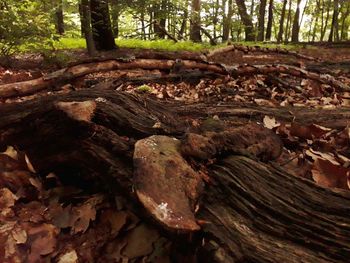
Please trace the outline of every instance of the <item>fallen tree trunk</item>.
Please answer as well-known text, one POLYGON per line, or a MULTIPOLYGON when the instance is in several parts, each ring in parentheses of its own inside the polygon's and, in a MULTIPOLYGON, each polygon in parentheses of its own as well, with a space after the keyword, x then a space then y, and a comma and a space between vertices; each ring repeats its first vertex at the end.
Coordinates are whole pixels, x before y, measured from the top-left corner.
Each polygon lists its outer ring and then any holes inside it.
MULTIPOLYGON (((242 120, 252 120, 249 110, 241 110, 229 105, 204 111, 200 104, 191 106, 167 102, 166 106, 161 102, 129 94, 110 91, 85 90, 77 92, 41 98, 23 103, 0 106, 0 147, 12 145, 26 151, 35 169, 42 174, 54 171, 59 175, 68 171, 74 177, 73 171, 79 170, 79 178, 88 181, 92 187, 106 189, 113 195, 116 191, 124 193, 131 202, 141 202, 147 212, 158 222, 158 226, 172 232, 194 232, 198 262, 296 262, 300 262, 301 257, 306 262, 346 262, 350 254, 350 193, 342 191, 333 191, 319 187, 310 181, 294 177, 282 170, 260 162, 256 159, 265 156, 276 157, 280 144, 267 129, 252 125, 243 128, 226 126, 220 122, 204 129, 191 126, 191 119, 207 119, 214 113, 231 120, 238 116, 242 120), (179 162, 193 170, 185 174, 195 173, 195 184, 182 181, 183 173, 175 174, 174 158, 166 159, 177 154, 179 162), (134 154, 135 144, 142 142, 154 152, 159 152, 158 158, 152 159, 148 153, 144 162, 139 162, 143 158, 142 151, 134 154), (146 137, 157 134, 174 141, 174 151, 161 150, 160 142, 146 137), (167 203, 163 199, 176 194, 182 205, 190 204, 186 213, 180 209, 181 205, 167 203), (207 159, 217 159, 215 165, 208 166, 203 175, 195 166, 189 167, 190 163, 206 165, 207 159), (153 169, 154 160, 165 170, 167 180, 160 180, 161 173, 153 169), (172 220, 167 221, 167 215, 177 215, 182 212, 185 220, 179 220, 178 225, 172 220), (205 191, 194 186, 206 182, 205 191), (257 160, 237 156, 243 154, 257 160), (151 200, 160 205, 153 207, 151 200), (140 179, 139 171, 144 171, 140 179)), ((335 111, 307 110, 306 115, 316 123, 320 116, 335 114, 335 111)), ((252 118, 258 120, 263 111, 256 110, 252 118)), ((350 113, 343 109, 344 116, 350 113)), ((279 109, 270 109, 276 113, 279 109)))
POLYGON ((175 68, 177 72, 184 71, 184 77, 186 77, 187 70, 197 70, 215 73, 216 74, 236 76, 247 76, 259 74, 285 74, 300 78, 305 78, 317 81, 323 84, 327 84, 341 91, 350 91, 350 87, 337 79, 330 75, 325 75, 312 72, 297 67, 286 65, 245 65, 227 66, 215 63, 211 63, 203 61, 191 60, 171 60, 149 59, 119 58, 121 59, 116 59, 97 62, 86 63, 73 66, 56 71, 36 79, 20 82, 0 85, 0 98, 18 97, 35 93, 41 90, 51 87, 59 87, 76 78, 84 76, 88 74, 99 72, 115 70, 138 69, 150 70, 155 69, 171 71, 175 68))
POLYGON ((270 48, 258 46, 253 46, 233 45, 228 45, 228 46, 220 48, 215 49, 207 53, 207 58, 209 59, 216 55, 233 51, 237 50, 246 53, 255 52, 268 53, 272 53, 285 55, 294 56, 294 57, 306 60, 313 61, 319 61, 319 59, 317 58, 305 55, 298 52, 292 51, 286 49, 278 48, 270 48))

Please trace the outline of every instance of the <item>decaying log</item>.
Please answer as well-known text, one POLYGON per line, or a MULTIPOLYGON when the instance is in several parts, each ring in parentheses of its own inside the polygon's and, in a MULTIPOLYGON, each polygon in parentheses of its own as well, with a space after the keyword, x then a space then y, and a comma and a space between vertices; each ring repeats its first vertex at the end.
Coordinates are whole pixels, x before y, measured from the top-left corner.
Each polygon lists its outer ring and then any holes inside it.
MULTIPOLYGON (((269 161, 279 154, 274 150, 281 147, 279 140, 271 140, 272 132, 254 124, 245 128, 227 127, 223 121, 214 127, 192 127, 187 117, 207 119, 214 112, 222 118, 231 119, 237 117, 251 121, 258 120, 257 110, 253 116, 230 105, 204 111, 201 104, 189 106, 178 103, 162 103, 148 98, 105 90, 82 90, 63 95, 55 95, 21 103, 0 106, 0 149, 6 145, 12 145, 26 151, 35 169, 42 174, 54 171, 59 175, 66 172, 83 180, 87 180, 92 187, 102 187, 112 194, 116 192, 123 193, 132 202, 141 202, 146 211, 158 222, 158 226, 171 232, 176 231, 195 232, 195 240, 199 240, 197 262, 289 262, 346 262, 350 254, 350 193, 343 191, 334 191, 320 187, 310 181, 294 177, 279 168, 260 162, 257 158, 270 155, 269 161), (170 210, 181 217, 181 207, 186 210, 187 220, 165 220, 170 210), (175 195, 180 204, 171 203, 168 198, 175 195), (243 140, 243 134, 254 139, 243 140), (184 169, 178 167, 179 162, 184 165, 184 169), (238 156, 243 154, 255 159, 238 156), (214 160, 215 165, 207 165, 214 160), (204 158, 213 158, 210 162, 204 158), (205 190, 200 186, 205 183, 205 190)), ((308 110, 305 115, 316 120, 326 114, 335 114, 335 111, 308 110)), ((344 116, 349 116, 350 110, 344 110, 344 116)))
POLYGON ((245 53, 256 52, 268 53, 270 54, 272 53, 286 55, 294 56, 294 57, 306 60, 315 61, 319 61, 319 59, 317 58, 305 55, 298 52, 280 48, 272 48, 257 46, 253 46, 233 45, 228 45, 228 46, 215 49, 207 53, 207 58, 209 59, 216 55, 233 51, 237 50, 245 53))
MULTIPOLYGON (((28 95, 53 86, 61 86, 75 78, 84 76, 91 73, 115 70, 138 69, 143 69, 150 70, 155 69, 171 71, 178 61, 174 60, 146 59, 123 58, 110 60, 81 64, 65 68, 48 74, 39 78, 27 81, 0 85, 0 98, 5 98, 28 95)), ((327 84, 341 91, 350 91, 350 87, 332 76, 312 72, 293 66, 285 65, 281 64, 277 65, 245 65, 227 66, 215 63, 211 63, 203 61, 189 60, 181 60, 181 64, 182 70, 199 70, 223 75, 240 76, 259 74, 285 74, 301 78, 305 78, 317 81, 323 84, 327 84)))

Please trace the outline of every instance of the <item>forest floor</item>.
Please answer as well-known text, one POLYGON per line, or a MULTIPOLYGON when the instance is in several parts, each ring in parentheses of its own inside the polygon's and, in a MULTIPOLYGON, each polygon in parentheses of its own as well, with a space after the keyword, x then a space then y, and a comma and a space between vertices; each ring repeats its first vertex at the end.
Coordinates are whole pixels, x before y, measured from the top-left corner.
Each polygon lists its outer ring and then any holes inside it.
MULTIPOLYGON (((7 262, 17 259, 32 262, 53 258, 58 262, 169 262, 178 247, 153 227, 136 216, 122 196, 115 196, 114 200, 102 193, 92 193, 76 186, 68 185, 52 173, 38 177, 25 154, 9 146, 0 156, 0 192, 5 198, 0 201, 1 217, 6 218, 6 223, 0 227, 0 240, 5 245, 0 248, 0 262, 7 262)), ((259 107, 288 107, 291 117, 293 113, 301 108, 328 109, 342 109, 350 106, 350 92, 338 90, 330 85, 305 77, 292 76, 287 73, 277 74, 253 74, 234 77, 230 76, 206 77, 191 80, 185 75, 175 81, 148 81, 140 83, 137 79, 146 75, 158 77, 165 74, 160 69, 149 70, 134 69, 120 71, 96 72, 77 79, 54 90, 43 90, 36 94, 20 98, 10 98, 0 99, 0 104, 13 103, 55 93, 62 93, 94 87, 112 81, 116 91, 124 91, 148 96, 159 100, 176 101, 187 103, 208 103, 214 107, 231 103, 235 105, 253 105, 259 107)), ((304 123, 300 120, 281 122, 274 116, 266 115, 259 123, 278 135, 284 143, 283 154, 275 161, 293 175, 307 178, 324 187, 350 189, 350 181, 350 127, 336 122, 326 127, 319 123, 304 123)), ((338 48, 317 46, 312 48, 301 48, 298 53, 315 58, 315 60, 304 59, 293 55, 266 51, 245 51, 235 50, 211 56, 209 61, 228 65, 264 65, 281 64, 293 66, 322 75, 329 74, 346 85, 350 85, 350 48, 342 47, 338 48)), ((60 57, 46 60, 36 54, 25 54, 17 57, 10 68, 0 67, 0 85, 38 78, 69 63, 66 58, 83 61, 89 58, 83 50, 65 50, 60 57)), ((139 57, 145 50, 123 48, 113 52, 104 53, 100 56, 129 57, 139 57)), ((181 55, 194 52, 170 52, 174 58, 181 55)), ((163 51, 148 51, 159 57, 163 51)), ((193 125, 199 125, 204 120, 200 120, 193 125)), ((215 115, 212 119, 222 118, 215 115)))

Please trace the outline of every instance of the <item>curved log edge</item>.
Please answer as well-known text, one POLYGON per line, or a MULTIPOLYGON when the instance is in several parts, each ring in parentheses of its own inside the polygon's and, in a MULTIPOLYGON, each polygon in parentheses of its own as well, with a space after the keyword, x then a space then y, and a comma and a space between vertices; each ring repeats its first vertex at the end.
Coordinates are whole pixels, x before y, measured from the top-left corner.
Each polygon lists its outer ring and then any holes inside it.
MULTIPOLYGON (((112 196, 115 192, 122 193, 132 202, 136 202, 136 196, 143 204, 146 210, 157 221, 160 228, 175 231, 195 231, 202 241, 198 245, 198 262, 281 262, 300 262, 301 258, 308 262, 345 262, 350 254, 350 193, 341 191, 337 192, 322 188, 309 181, 294 177, 285 172, 258 161, 257 158, 269 156, 268 161, 279 155, 280 141, 276 138, 271 138, 272 132, 255 124, 242 127, 230 127, 224 122, 193 128, 189 123, 188 117, 184 113, 184 108, 192 108, 187 105, 173 104, 165 105, 158 101, 129 94, 109 91, 84 90, 62 95, 56 95, 16 104, 0 106, 0 148, 6 145, 14 145, 27 153, 35 169, 43 174, 60 169, 78 168, 85 180, 91 181, 92 186, 106 189, 112 196), (187 211, 180 227, 176 228, 173 221, 164 221, 164 211, 168 212, 170 207, 177 217, 180 212, 187 211), (179 207, 169 201, 175 195, 180 200, 179 207), (157 145, 155 152, 147 153, 156 141, 157 145), (155 173, 155 161, 162 170, 155 173), (244 155, 251 157, 229 157, 233 154, 244 155), (146 151, 147 157, 145 161, 140 161, 146 151), (188 175, 185 180, 179 173, 188 175), (183 163, 183 168, 173 164, 183 163), (206 187, 202 190, 204 180, 206 187), (147 138, 155 134, 159 136, 147 138)), ((208 119, 208 113, 198 107, 196 118, 208 119)), ((313 111, 314 115, 320 116, 320 111, 313 111)))
POLYGON ((240 51, 244 53, 258 52, 265 53, 272 53, 286 55, 294 56, 295 57, 301 59, 313 61, 321 61, 320 59, 310 56, 305 55, 298 52, 285 49, 281 48, 271 48, 258 46, 254 46, 232 45, 228 45, 228 46, 220 48, 215 49, 210 51, 206 54, 207 58, 209 59, 219 54, 230 52, 235 50, 240 51))
POLYGON ((88 74, 99 72, 115 70, 138 69, 152 70, 155 69, 180 72, 191 70, 198 70, 222 75, 241 76, 260 74, 286 74, 300 78, 305 78, 317 81, 323 84, 329 85, 340 91, 350 91, 350 87, 346 84, 330 75, 316 73, 308 71, 298 67, 280 64, 272 65, 244 65, 228 66, 221 64, 195 60, 184 60, 178 59, 174 60, 156 59, 151 59, 122 58, 118 59, 111 59, 103 61, 86 63, 72 66, 50 73, 42 77, 35 79, 21 82, 5 84, 0 85, 0 98, 18 97, 35 93, 42 90, 55 86, 63 85, 76 78, 84 76, 88 74))

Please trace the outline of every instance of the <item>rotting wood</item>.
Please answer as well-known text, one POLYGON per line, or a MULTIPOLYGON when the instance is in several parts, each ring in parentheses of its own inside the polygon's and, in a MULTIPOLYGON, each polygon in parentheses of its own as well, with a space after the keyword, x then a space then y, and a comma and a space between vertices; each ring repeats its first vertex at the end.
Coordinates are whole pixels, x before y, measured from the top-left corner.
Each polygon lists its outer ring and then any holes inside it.
MULTIPOLYGON (((143 59, 138 59, 117 59, 81 64, 62 69, 58 71, 50 73, 42 77, 36 79, 20 82, 0 85, 0 98, 18 97, 35 93, 50 87, 60 85, 62 86, 66 83, 78 77, 84 76, 88 74, 99 72, 115 70, 138 69, 152 70, 155 69, 171 71, 177 60, 143 59)), ((274 73, 285 74, 300 78, 305 78, 317 81, 323 84, 329 85, 340 91, 350 91, 350 87, 332 76, 308 71, 298 67, 280 64, 274 65, 244 65, 226 66, 221 64, 190 60, 181 60, 181 66, 184 71, 189 70, 197 70, 215 73, 216 74, 236 76, 246 76, 258 74, 268 75, 274 73)))
POLYGON ((313 57, 302 54, 298 52, 280 48, 270 48, 258 46, 254 46, 232 45, 228 45, 228 46, 220 48, 218 48, 208 52, 206 56, 209 59, 219 54, 225 53, 237 50, 245 53, 256 52, 266 53, 270 54, 272 53, 286 55, 294 56, 294 57, 306 60, 313 61, 321 61, 317 58, 313 57))
MULTIPOLYGON (((282 262, 300 262, 301 257, 305 262, 346 262, 350 254, 350 192, 328 190, 301 178, 293 177, 281 169, 245 157, 229 156, 240 151, 229 152, 216 155, 216 164, 207 167, 207 184, 198 204, 199 210, 195 217, 202 230, 196 231, 194 240, 199 240, 196 251, 198 262, 282 262)), ((26 151, 35 169, 41 174, 57 170, 69 171, 73 169, 79 169, 80 175, 90 182, 92 187, 102 187, 112 194, 116 191, 123 193, 132 202, 136 201, 133 191, 133 154, 136 141, 155 134, 173 137, 186 141, 184 135, 189 132, 198 132, 205 136, 205 132, 189 126, 188 118, 206 118, 216 114, 227 120, 236 117, 251 121, 256 120, 264 113, 264 107, 250 116, 248 108, 242 110, 231 105, 222 106, 204 111, 204 105, 198 104, 192 106, 175 103, 165 105, 158 101, 121 92, 90 90, 82 90, 63 95, 55 95, 21 103, 0 106, 0 148, 6 145, 12 145, 26 151)), ((323 114, 335 114, 336 111, 307 110, 304 116, 301 110, 296 115, 322 120, 323 114)), ((196 161, 196 152, 192 148, 186 155, 196 161)), ((350 111, 344 108, 342 116, 347 119, 350 111)), ((228 128, 221 122, 219 129, 228 132, 228 128)), ((204 145, 200 150, 211 151, 210 145, 204 145)), ((257 135, 259 130, 251 130, 252 136, 257 135)), ((197 159, 197 164, 207 165, 206 163, 197 159)), ((279 109, 271 109, 276 113, 279 109)), ((268 147, 276 147, 268 143, 268 147)), ((161 183, 158 191, 162 191, 161 183)))

